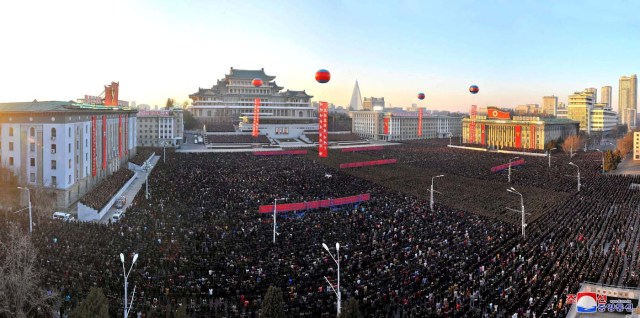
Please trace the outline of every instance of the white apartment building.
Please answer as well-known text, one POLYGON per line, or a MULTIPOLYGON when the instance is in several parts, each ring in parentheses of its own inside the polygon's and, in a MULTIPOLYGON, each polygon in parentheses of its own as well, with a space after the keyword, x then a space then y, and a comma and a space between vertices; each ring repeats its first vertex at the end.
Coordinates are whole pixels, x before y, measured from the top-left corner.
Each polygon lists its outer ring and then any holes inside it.
POLYGON ((184 127, 183 114, 183 110, 178 108, 161 110, 139 110, 137 117, 137 145, 141 147, 159 147, 164 146, 176 147, 183 143, 184 127))
POLYGON ((136 145, 136 112, 117 107, 99 106, 72 102, 56 101, 35 102, 0 103, 0 164, 14 172, 22 186, 32 188, 36 187, 54 191, 58 208, 66 208, 94 187, 98 182, 119 169, 122 165, 127 163, 129 157, 135 155, 136 145))

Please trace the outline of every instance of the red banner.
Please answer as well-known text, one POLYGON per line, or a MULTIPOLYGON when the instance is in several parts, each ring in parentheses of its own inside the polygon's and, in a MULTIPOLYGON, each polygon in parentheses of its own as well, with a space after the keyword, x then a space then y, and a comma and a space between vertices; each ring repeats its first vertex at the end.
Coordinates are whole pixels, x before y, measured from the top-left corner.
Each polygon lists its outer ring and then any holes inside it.
POLYGON ((319 105, 319 157, 328 157, 328 102, 320 102, 319 105))
POLYGON ((383 126, 384 134, 387 135, 389 134, 389 124, 390 118, 386 117, 383 120, 383 126))
POLYGON ((531 125, 530 128, 530 147, 531 149, 535 149, 536 147, 536 135, 535 137, 536 127, 533 125, 531 125))
MULTIPOLYGON (((331 207, 342 205, 351 204, 357 203, 370 200, 370 194, 367 193, 358 195, 333 199, 312 201, 308 202, 301 202, 293 203, 277 204, 277 212, 283 212, 303 210, 331 207)), ((261 205, 259 208, 259 213, 273 213, 274 205, 261 205)))
POLYGON ((122 126, 122 115, 119 115, 118 118, 118 155, 121 160, 122 158, 122 139, 123 135, 122 126))
POLYGON ((108 156, 107 147, 107 120, 106 115, 103 115, 102 120, 102 168, 106 170, 107 164, 107 154, 108 156))
POLYGON ((481 124, 481 144, 484 145, 486 144, 485 136, 486 126, 485 124, 481 124))
POLYGON ((522 128, 520 125, 516 125, 515 128, 515 147, 518 148, 522 147, 522 128))
POLYGON ((510 119, 511 117, 509 112, 498 109, 500 108, 494 107, 487 107, 487 118, 490 119, 510 119))
MULTIPOLYGON (((492 173, 498 172, 509 168, 509 163, 508 163, 497 166, 491 168, 491 170, 492 173)), ((524 165, 525 164, 525 160, 523 159, 519 159, 519 160, 511 162, 511 167, 515 167, 520 165, 524 165)))
POLYGON ((357 147, 343 148, 341 152, 349 152, 368 151, 383 150, 383 146, 372 146, 368 147, 357 147))
POLYGON ((261 101, 260 98, 255 98, 254 103, 253 117, 252 136, 257 138, 259 134, 260 104, 261 101))
POLYGON ((288 151, 257 151, 252 153, 256 156, 265 156, 284 155, 302 155, 307 154, 307 150, 290 150, 288 151))
POLYGON ((397 162, 397 159, 385 159, 383 160, 366 161, 362 162, 344 163, 339 166, 341 168, 351 168, 369 166, 381 165, 388 164, 392 164, 397 162))
POLYGON ((417 136, 420 137, 422 136, 422 132, 423 114, 423 109, 421 108, 419 108, 418 113, 418 127, 417 136))
POLYGON ((97 173, 97 116, 92 116, 91 129, 91 142, 92 144, 91 149, 92 163, 91 167, 92 171, 92 176, 95 177, 97 173))
POLYGON ((477 105, 473 105, 472 104, 470 113, 469 134, 469 143, 475 143, 476 141, 476 123, 477 109, 477 105))

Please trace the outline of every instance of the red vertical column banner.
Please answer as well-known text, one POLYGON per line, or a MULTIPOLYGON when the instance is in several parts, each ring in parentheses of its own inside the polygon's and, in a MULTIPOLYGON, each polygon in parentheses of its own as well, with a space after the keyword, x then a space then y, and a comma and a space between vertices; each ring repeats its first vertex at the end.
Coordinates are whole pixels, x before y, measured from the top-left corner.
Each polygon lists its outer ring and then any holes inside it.
POLYGON ((129 137, 129 116, 130 115, 126 114, 123 119, 123 127, 124 131, 123 135, 124 155, 128 157, 129 149, 128 145, 129 137))
POLYGON ((320 157, 328 157, 328 102, 320 102, 319 105, 319 147, 318 152, 320 157))
POLYGON ((418 113, 418 127, 417 136, 420 137, 422 136, 423 124, 423 109, 421 108, 419 108, 418 113))
POLYGON ((486 126, 485 124, 481 124, 481 144, 484 145, 486 144, 486 126))
POLYGON ((107 164, 107 154, 108 156, 107 147, 107 120, 106 115, 103 115, 102 118, 102 168, 106 170, 107 164))
POLYGON ((383 133, 386 135, 390 134, 389 133, 389 125, 390 119, 389 117, 385 117, 383 120, 383 133))
POLYGON ((473 105, 472 104, 470 113, 469 134, 469 143, 475 143, 476 141, 476 121, 477 109, 477 105, 473 105))
POLYGON ((259 127, 260 107, 260 102, 261 102, 260 98, 255 98, 254 102, 253 121, 253 127, 252 136, 256 138, 259 134, 259 127))
POLYGON ((92 116, 91 129, 91 144, 92 144, 91 148, 92 164, 91 163, 92 176, 95 177, 97 173, 97 116, 92 116))
POLYGON ((521 125, 516 125, 515 128, 515 147, 517 148, 521 148, 522 146, 521 139, 522 141, 522 129, 521 125))
POLYGON ((122 119, 122 115, 119 115, 118 118, 118 153, 119 159, 122 159, 122 140, 123 136, 122 119))
POLYGON ((536 134, 535 136, 536 131, 536 127, 533 125, 531 125, 530 128, 530 147, 531 149, 535 149, 536 147, 536 134))

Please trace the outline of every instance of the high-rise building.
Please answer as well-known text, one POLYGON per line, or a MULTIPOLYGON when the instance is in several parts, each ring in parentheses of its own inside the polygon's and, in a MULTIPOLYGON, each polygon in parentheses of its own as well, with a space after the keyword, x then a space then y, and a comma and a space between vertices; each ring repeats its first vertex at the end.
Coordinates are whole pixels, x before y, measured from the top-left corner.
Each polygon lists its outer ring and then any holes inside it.
POLYGON ((572 95, 569 96, 568 114, 568 118, 580 122, 579 130, 588 134, 591 132, 591 110, 593 109, 594 101, 594 96, 592 92, 583 91, 581 92, 576 92, 572 95))
POLYGON ((362 99, 358 83, 358 81, 356 80, 351 98, 351 100, 349 104, 349 110, 363 110, 363 106, 362 99))
POLYGON ((612 103, 611 105, 612 97, 612 87, 610 86, 603 86, 601 89, 601 98, 600 103, 606 104, 608 105, 607 108, 612 108, 612 103))
POLYGON ((384 97, 376 98, 378 97, 365 97, 363 102, 362 105, 364 110, 372 111, 383 111, 385 108, 385 102, 384 97))
POLYGON ((597 89, 595 88, 586 88, 584 91, 584 92, 591 93, 593 98, 593 102, 594 104, 597 103, 597 89))
POLYGON ((557 96, 551 95, 553 96, 544 96, 543 99, 543 112, 548 115, 551 115, 556 116, 557 112, 558 100, 557 96))
POLYGON ((637 76, 634 74, 628 77, 626 76, 621 76, 619 83, 619 101, 618 113, 621 124, 626 124, 631 129, 636 127, 637 101, 637 76))

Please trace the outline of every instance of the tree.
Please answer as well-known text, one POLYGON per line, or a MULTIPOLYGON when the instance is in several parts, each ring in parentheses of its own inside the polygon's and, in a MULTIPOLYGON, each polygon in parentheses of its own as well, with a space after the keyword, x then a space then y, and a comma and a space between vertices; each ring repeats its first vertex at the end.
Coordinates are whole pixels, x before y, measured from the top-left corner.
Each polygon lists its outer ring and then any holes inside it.
POLYGON ((629 132, 621 138, 618 139, 616 145, 621 154, 621 157, 625 158, 627 154, 632 151, 633 147, 633 132, 629 132))
POLYGON ((572 135, 572 136, 567 137, 564 141, 562 145, 562 150, 566 153, 575 152, 582 147, 583 143, 583 138, 580 136, 576 135, 572 135))
POLYGON ((184 131, 185 130, 189 130, 200 129, 202 126, 199 121, 195 118, 191 112, 185 109, 183 112, 184 131))
POLYGON ((261 313, 261 318, 285 318, 284 309, 284 303, 282 294, 281 289, 273 286, 270 286, 265 296, 264 300, 262 304, 261 313))
POLYGON ((174 107, 175 104, 175 100, 171 98, 168 98, 165 105, 165 109, 169 109, 174 107))
POLYGON ((341 309, 341 315, 340 313, 339 318, 361 318, 362 316, 360 312, 359 306, 359 302, 356 298, 351 298, 347 303, 345 307, 341 309))
POLYGON ((109 316, 108 300, 104 294, 101 288, 91 287, 88 295, 71 313, 70 317, 73 318, 93 317, 104 318, 108 318, 109 316))
POLYGON ((51 314, 51 308, 47 301, 52 299, 55 295, 47 295, 44 290, 39 287, 41 274, 39 267, 37 265, 37 252, 29 237, 16 226, 11 226, 6 233, 0 234, 0 270, 0 316, 18 317, 20 318, 32 315, 37 311, 45 311, 51 314))
POLYGON ((20 191, 17 187, 19 186, 18 179, 11 169, 4 166, 0 166, 0 209, 11 210, 18 205, 19 191, 20 191))
POLYGON ((622 161, 622 157, 620 152, 619 150, 613 151, 609 150, 604 153, 604 171, 607 172, 617 169, 618 164, 622 161))

